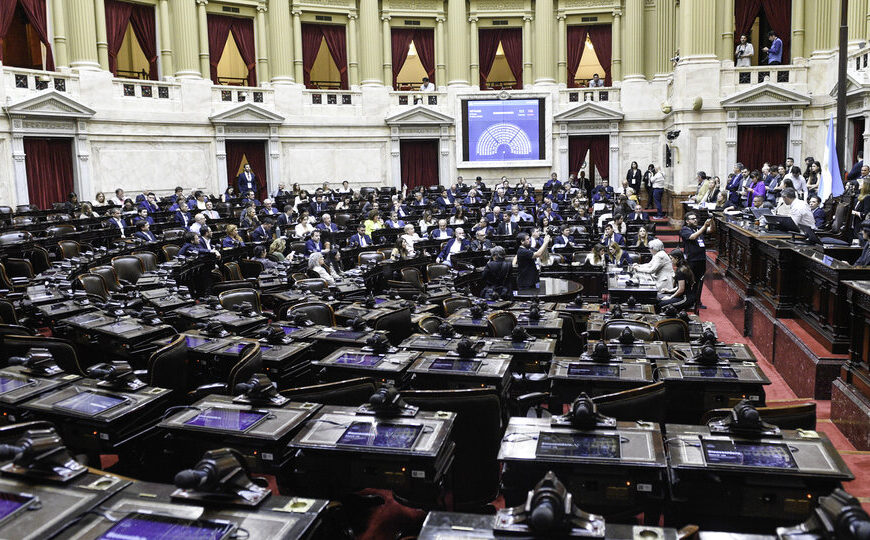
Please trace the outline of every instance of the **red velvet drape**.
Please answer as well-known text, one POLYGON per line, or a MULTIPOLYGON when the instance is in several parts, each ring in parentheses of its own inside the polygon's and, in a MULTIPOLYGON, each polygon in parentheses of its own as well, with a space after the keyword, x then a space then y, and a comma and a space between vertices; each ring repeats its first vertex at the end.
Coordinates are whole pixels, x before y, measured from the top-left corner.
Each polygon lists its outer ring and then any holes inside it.
POLYGON ((250 19, 229 17, 217 15, 207 15, 211 76, 213 83, 218 84, 217 68, 224 51, 227 39, 231 34, 248 71, 247 86, 256 86, 256 60, 253 21, 250 19))
POLYGON ((149 63, 149 80, 158 80, 158 76, 156 32, 156 25, 154 8, 150 6, 140 5, 136 5, 131 13, 130 20, 134 34, 136 37, 142 51, 149 63))
MULTIPOLYGON (((46 0, 18 0, 24 10, 31 25, 37 33, 46 50, 45 70, 54 71, 54 65, 52 51, 47 29, 46 0)), ((12 0, 3 0, 9 2, 12 0)))
MULTIPOLYGON (((791 8, 791 0, 735 0, 735 46, 739 41, 740 35, 749 33, 755 20, 763 10, 769 23, 783 43, 783 64, 788 63, 790 58, 791 8)), ((759 36, 761 43, 755 44, 755 50, 760 52, 762 48, 771 46, 767 36, 759 36)), ((761 59, 764 53, 759 53, 761 59)))
MULTIPOLYGON (((740 35, 744 34, 748 35, 755 20, 758 16, 761 9, 761 0, 735 0, 735 36, 734 34, 735 44, 739 43, 740 35)), ((764 45, 758 44, 755 50, 760 50, 764 45)))
POLYGON ((604 70, 604 75, 603 77, 605 86, 612 86, 611 68, 612 56, 612 30, 610 25, 596 25, 588 27, 588 35, 600 63, 604 70))
POLYGON ((347 56, 345 27, 337 25, 321 25, 321 31, 325 40, 328 49, 339 71, 341 83, 341 89, 348 89, 347 56))
POLYGON ((787 156, 788 126, 784 125, 766 126, 738 126, 737 161, 744 164, 750 170, 756 169, 760 170, 764 162, 777 163, 784 163, 787 156))
POLYGON ((414 37, 414 42, 417 53, 424 69, 427 73, 431 83, 436 85, 435 76, 434 30, 430 29, 416 29, 414 37))
POLYGON ((73 189, 72 139, 58 139, 24 138, 25 163, 27 178, 29 203, 41 209, 50 209, 53 203, 66 201, 68 195, 73 189))
POLYGON ((415 33, 415 29, 398 28, 394 28, 391 33, 392 71, 392 80, 393 88, 397 90, 397 78, 407 58, 411 42, 414 41, 415 33))
POLYGON ((225 140, 225 146, 226 150, 227 176, 229 184, 235 186, 244 157, 251 166, 252 171, 258 179, 257 196, 260 201, 266 198, 267 177, 266 154, 265 141, 259 140, 225 140))
POLYGON ((595 168, 600 173, 603 179, 609 179, 610 166, 609 143, 609 136, 593 136, 590 149, 590 155, 591 163, 595 166, 590 175, 593 179, 595 168))
POLYGON ((487 88, 486 80, 491 70, 497 51, 501 36, 501 29, 481 29, 479 32, 478 42, 479 54, 479 84, 481 89, 487 88))
POLYGON ((17 0, 5 0, 0 3, 0 60, 3 60, 2 55, 3 44, 12 22, 17 4, 17 0))
POLYGON ((522 89, 522 43, 523 37, 521 28, 507 28, 501 30, 501 41, 504 54, 507 62, 516 82, 515 88, 522 89))
POLYGON ((218 84, 218 78, 217 69, 230 33, 233 19, 229 17, 208 14, 207 17, 208 37, 210 68, 210 76, 214 84, 218 84))
POLYGON ((411 189, 420 186, 427 187, 439 184, 439 168, 438 159, 439 155, 438 140, 400 140, 401 181, 411 189))
POLYGON ((130 16, 133 10, 133 4, 128 3, 115 0, 105 0, 106 24, 110 72, 116 74, 117 67, 117 56, 120 50, 126 30, 130 20, 130 16))
POLYGON ((316 59, 318 53, 323 39, 323 35, 320 29, 320 25, 310 24, 303 24, 302 29, 303 67, 304 83, 307 88, 311 88, 310 79, 310 72, 316 59))
MULTIPOLYGON (((588 33, 588 26, 569 26, 567 32, 567 85, 570 89, 577 86, 574 80, 585 48, 585 43, 588 33)), ((571 170, 576 173, 576 168, 571 170)))
POLYGON ((569 173, 577 174, 583 165, 586 154, 589 152, 592 142, 592 138, 588 136, 576 136, 569 138, 569 173))

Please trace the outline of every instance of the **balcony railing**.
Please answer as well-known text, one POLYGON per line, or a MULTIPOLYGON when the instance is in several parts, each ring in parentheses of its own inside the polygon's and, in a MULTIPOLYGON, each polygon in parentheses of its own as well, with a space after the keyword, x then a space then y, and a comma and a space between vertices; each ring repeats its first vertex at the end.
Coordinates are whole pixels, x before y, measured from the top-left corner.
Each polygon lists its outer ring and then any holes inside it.
POLYGON ((336 106, 360 105, 359 101, 362 93, 349 90, 332 90, 308 88, 303 91, 304 103, 307 105, 338 105, 336 106))
POLYGON ((395 91, 390 93, 391 96, 390 101, 391 105, 406 106, 422 105, 435 107, 441 105, 446 105, 447 94, 444 92, 422 92, 418 91, 395 91))
POLYGON ((214 85, 212 87, 212 103, 240 103, 249 102, 257 104, 274 105, 274 93, 272 89, 258 87, 214 85))
POLYGON ((486 81, 486 88, 481 88, 481 90, 515 90, 519 85, 517 81, 486 81))
POLYGON ((118 78, 148 80, 150 79, 150 75, 145 69, 138 71, 124 70, 116 69, 115 76, 118 78))
POLYGON ((4 83, 8 93, 13 94, 20 94, 32 92, 37 92, 49 89, 74 95, 78 93, 78 75, 50 71, 36 70, 3 66, 4 83))
POLYGON ((780 65, 768 66, 762 66, 723 68, 722 79, 722 86, 740 89, 766 82, 795 85, 806 84, 806 67, 797 65, 780 65))
POLYGON ((328 81, 324 80, 310 80, 307 89, 322 90, 341 90, 341 82, 332 80, 328 81))
POLYGON ((614 107, 620 107, 620 89, 617 87, 596 87, 592 88, 571 88, 560 90, 560 103, 566 105, 588 101, 612 105, 614 107))
POLYGON ((180 85, 177 83, 171 83, 156 81, 125 78, 115 78, 112 83, 116 90, 115 95, 119 95, 124 98, 139 98, 163 100, 178 100, 180 85))

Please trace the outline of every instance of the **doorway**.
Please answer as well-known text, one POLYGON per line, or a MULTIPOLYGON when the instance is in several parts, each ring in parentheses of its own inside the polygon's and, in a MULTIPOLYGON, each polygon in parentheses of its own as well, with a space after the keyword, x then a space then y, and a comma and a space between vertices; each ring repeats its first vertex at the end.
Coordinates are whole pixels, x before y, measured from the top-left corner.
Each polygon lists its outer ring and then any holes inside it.
POLYGON ((227 172, 228 183, 237 189, 239 176, 243 173, 245 164, 249 164, 255 177, 257 189, 256 194, 259 201, 266 198, 267 191, 266 140, 225 140, 227 172))
POLYGON ((401 182, 410 189, 420 186, 426 187, 439 185, 439 141, 435 139, 418 140, 400 140, 401 182))
POLYGON ((31 138, 25 137, 23 141, 25 156, 25 165, 27 180, 29 204, 41 209, 51 209, 53 204, 67 201, 68 196, 74 189, 74 181, 72 143, 72 138, 31 138))

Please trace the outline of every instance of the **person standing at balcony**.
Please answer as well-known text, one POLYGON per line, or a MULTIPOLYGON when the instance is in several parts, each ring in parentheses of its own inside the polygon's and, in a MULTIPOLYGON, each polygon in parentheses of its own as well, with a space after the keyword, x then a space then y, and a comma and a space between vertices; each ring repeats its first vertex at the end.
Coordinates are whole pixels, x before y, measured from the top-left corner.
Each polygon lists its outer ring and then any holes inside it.
POLYGON ((768 65, 782 65, 783 47, 782 40, 778 37, 775 30, 770 30, 768 33, 768 38, 771 43, 770 48, 766 47, 761 50, 768 54, 767 61, 768 65))
POLYGON ((250 164, 245 164, 243 172, 240 173, 237 178, 237 184, 240 193, 245 194, 252 192, 256 193, 258 188, 258 180, 256 176, 252 171, 250 164))
POLYGON ((422 82, 420 89, 421 92, 436 92, 436 86, 432 83, 430 81, 428 77, 423 77, 422 82))
POLYGON ((589 83, 589 87, 591 88, 600 87, 604 87, 604 81, 600 78, 598 73, 594 73, 592 78, 589 83))
POLYGON ((744 34, 740 36, 740 43, 736 46, 735 57, 736 61, 734 66, 738 67, 751 67, 751 58, 754 54, 754 48, 752 44, 748 42, 748 37, 744 34))

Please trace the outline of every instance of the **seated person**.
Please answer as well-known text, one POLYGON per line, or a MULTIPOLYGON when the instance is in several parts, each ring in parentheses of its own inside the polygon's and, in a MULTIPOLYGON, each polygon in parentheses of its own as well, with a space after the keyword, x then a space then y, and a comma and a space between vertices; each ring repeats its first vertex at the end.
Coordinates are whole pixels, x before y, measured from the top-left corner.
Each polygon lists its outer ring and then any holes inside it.
POLYGON ((592 203, 608 201, 613 199, 614 194, 614 190, 609 184, 609 179, 603 179, 601 184, 595 187, 592 192, 593 195, 592 199, 592 203))
POLYGON ((505 213, 502 216, 502 221, 497 225, 496 234, 500 236, 515 236, 521 229, 521 224, 518 222, 513 222, 511 218, 511 214, 505 213))
POLYGON ((263 246, 255 246, 253 253, 252 260, 256 261, 262 264, 264 269, 270 269, 277 268, 278 264, 274 261, 269 259, 266 255, 266 248, 263 246))
POLYGON ((492 235, 495 231, 493 227, 489 225, 488 221, 485 217, 481 217, 477 224, 472 228, 472 232, 476 235, 478 230, 483 230, 486 237, 492 235))
POLYGON ((438 228, 432 231, 429 235, 431 239, 442 240, 448 240, 454 236, 454 231, 447 226, 448 225, 447 220, 442 218, 438 220, 438 228))
POLYGON ((636 248, 642 248, 649 247, 650 243, 653 239, 649 234, 645 227, 640 227, 638 231, 636 240, 634 246, 636 248))
POLYGON ((133 234, 134 238, 137 238, 146 242, 156 242, 157 238, 155 234, 150 231, 150 223, 146 221, 142 220, 137 223, 137 231, 133 234))
POLYGON ((245 230, 251 230, 255 228, 260 225, 260 220, 256 213, 255 207, 251 206, 245 208, 240 216, 239 227, 245 230))
POLYGON ((616 243, 609 243, 608 248, 607 263, 620 266, 626 266, 631 263, 630 255, 623 250, 622 246, 616 243))
POLYGON ((271 242, 272 238, 272 230, 275 222, 270 218, 266 218, 259 227, 253 230, 250 234, 250 238, 252 242, 271 242))
POLYGON ((664 250, 664 246, 661 240, 654 239, 649 242, 649 249, 652 254, 652 258, 650 262, 643 264, 637 264, 633 265, 634 271, 650 274, 655 279, 657 288, 660 293, 665 293, 672 289, 674 273, 673 267, 670 259, 668 255, 664 250))
POLYGON ((284 253, 286 249, 286 240, 283 238, 278 238, 273 240, 269 247, 267 258, 273 261, 277 262, 284 261, 285 259, 284 253))
POLYGON ((323 244, 321 241, 321 234, 319 230, 314 230, 311 234, 310 238, 306 241, 305 250, 305 254, 309 255, 314 252, 319 252, 323 251, 323 244))
POLYGON ((189 232, 189 231, 184 234, 184 243, 178 253, 178 256, 183 257, 195 257, 209 252, 210 251, 201 246, 200 237, 197 233, 189 232))
POLYGON ((468 240, 466 239, 464 230, 461 228, 457 228, 454 233, 454 237, 449 240, 436 258, 436 262, 441 263, 452 267, 452 263, 451 259, 452 255, 459 252, 468 250, 470 244, 468 240))
POLYGON ((288 204, 284 206, 284 211, 278 215, 277 220, 278 226, 285 230, 295 225, 296 221, 293 217, 295 209, 292 205, 288 204))
POLYGON ((372 245, 372 240, 370 236, 366 233, 366 229, 365 225, 361 224, 357 226, 357 234, 352 235, 348 240, 348 247, 367 247, 372 245))
POLYGON ((572 229, 571 226, 566 225, 561 228, 561 234, 555 237, 553 243, 553 247, 567 247, 571 246, 574 242, 574 238, 571 234, 572 229))
POLYGON ((621 234, 614 232, 614 227, 612 222, 606 224, 605 227, 604 232, 600 240, 602 244, 607 245, 612 243, 616 243, 622 246, 625 246, 625 242, 624 238, 621 234))
POLYGON ((211 201, 207 201, 206 205, 206 209, 202 212, 207 218, 212 220, 216 220, 220 219, 219 213, 215 210, 211 201))
POLYGON ((473 251, 490 251, 493 246, 493 242, 486 237, 486 230, 481 228, 474 231, 474 239, 471 241, 470 248, 473 251))
POLYGON ((385 223, 386 228, 395 229, 404 228, 405 222, 399 218, 397 212, 391 211, 389 219, 385 223))
POLYGON ((310 254, 308 260, 308 271, 309 275, 315 276, 325 281, 328 286, 332 287, 336 285, 336 278, 340 276, 332 274, 329 268, 326 267, 325 262, 325 258, 321 252, 317 251, 310 254))
POLYGON ((861 235, 864 246, 861 254, 854 264, 854 266, 870 266, 870 223, 861 223, 861 235))
POLYGON ((416 252, 414 251, 413 244, 408 242, 404 235, 401 235, 397 237, 394 247, 391 252, 390 259, 394 261, 412 259, 416 257, 416 252))
POLYGON ((303 238, 313 232, 315 229, 309 219, 309 214, 307 210, 303 210, 300 215, 297 223, 294 228, 294 232, 295 236, 299 238, 303 238))
POLYGON ((145 221, 152 225, 154 224, 153 218, 149 216, 149 209, 142 207, 140 207, 137 215, 132 220, 133 224, 136 225, 141 222, 145 221))
POLYGON ((612 221, 614 232, 620 234, 624 236, 627 231, 627 226, 624 220, 624 214, 619 212, 615 212, 613 216, 613 221, 612 221))
POLYGON ((269 216, 274 216, 280 213, 278 209, 273 207, 273 199, 268 198, 263 201, 262 209, 260 209, 260 213, 269 216))
POLYGON ((364 220, 365 231, 367 235, 371 236, 374 231, 382 229, 385 225, 383 220, 380 216, 380 212, 376 210, 372 210, 368 215, 368 219, 364 220))
POLYGON ((181 225, 183 228, 188 229, 193 222, 193 218, 189 212, 186 202, 182 201, 178 204, 178 209, 175 213, 174 218, 175 222, 181 225))
POLYGON ((603 244, 594 244, 592 248, 591 252, 587 254, 584 263, 590 265, 603 267, 606 266, 607 261, 605 256, 606 248, 603 244))
POLYGON ((159 211, 159 207, 156 200, 156 196, 152 193, 148 193, 147 198, 139 203, 139 207, 148 210, 149 213, 154 213, 159 211))
POLYGON ((243 206, 251 206, 258 207, 262 205, 259 200, 256 199, 256 195, 253 191, 249 191, 245 196, 240 203, 243 206))
POLYGON ((483 270, 481 278, 483 285, 481 296, 485 298, 494 293, 501 298, 508 298, 510 295, 510 278, 511 264, 505 260, 505 251, 503 247, 499 246, 495 246, 490 249, 491 259, 487 263, 483 270))
POLYGON ((815 219, 816 229, 823 228, 826 218, 825 210, 821 207, 821 200, 816 194, 810 197, 808 202, 814 218, 815 219))
POLYGON ((238 231, 238 226, 231 224, 226 227, 226 236, 222 239, 221 248, 234 248, 244 246, 245 244, 238 231))
POLYGON ((118 229, 122 238, 126 238, 126 228, 124 220, 121 216, 121 210, 117 207, 112 207, 108 214, 109 219, 106 225, 110 228, 118 229))
POLYGON ((338 225, 332 222, 330 214, 324 213, 321 217, 321 223, 318 224, 316 228, 320 230, 324 230, 338 233, 339 229, 338 225))
POLYGON ((695 299, 694 294, 695 279, 693 274, 684 257, 682 250, 678 249, 674 249, 670 254, 671 263, 674 270, 673 286, 666 291, 659 293, 660 300, 659 304, 660 308, 668 305, 672 305, 679 309, 692 307, 695 299))

